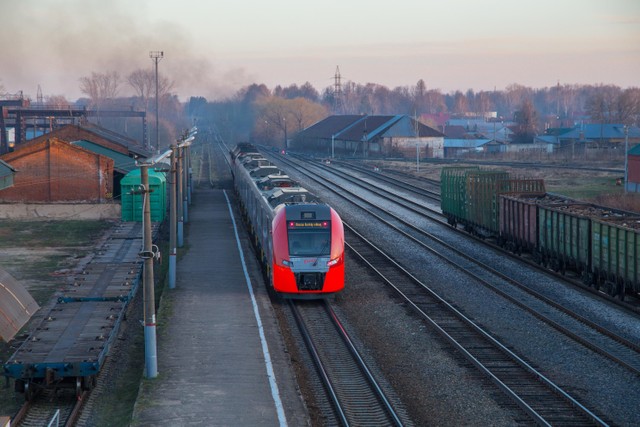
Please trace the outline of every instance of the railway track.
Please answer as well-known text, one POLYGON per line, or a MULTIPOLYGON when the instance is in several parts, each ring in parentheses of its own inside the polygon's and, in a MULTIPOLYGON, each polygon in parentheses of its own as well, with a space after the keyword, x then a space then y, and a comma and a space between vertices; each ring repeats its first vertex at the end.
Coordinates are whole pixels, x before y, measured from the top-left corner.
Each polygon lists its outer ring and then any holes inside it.
POLYGON ((333 415, 337 423, 344 426, 377 426, 402 426, 407 423, 402 421, 403 415, 396 410, 358 352, 340 321, 327 302, 296 302, 290 301, 289 305, 313 362, 331 403, 333 415))
MULTIPOLYGON (((495 275, 486 279, 479 277, 475 278, 514 304, 534 315, 580 344, 626 368, 635 374, 639 376, 640 359, 638 355, 639 349, 637 343, 631 341, 595 324, 584 317, 576 314, 543 296, 537 295, 508 277, 485 266, 476 266, 469 267, 475 270, 487 270, 484 274, 495 275), (506 292, 500 289, 504 285, 494 286, 495 282, 506 282, 509 287, 518 286, 519 290, 506 292)), ((310 172, 304 172, 309 178, 317 181, 331 190, 341 194, 352 203, 361 197, 353 192, 348 192, 335 181, 327 183, 322 174, 314 170, 310 172)), ((382 209, 376 207, 376 202, 367 201, 367 208, 359 207, 367 211, 366 217, 374 217, 383 222, 387 221, 381 217, 388 214, 388 208, 382 209)), ((397 216, 392 227, 397 229, 411 227, 406 231, 402 231, 412 239, 415 234, 426 234, 418 227, 413 226, 397 216), (400 226, 394 224, 402 222, 406 223, 400 226)), ((460 254, 453 255, 449 252, 440 256, 442 261, 449 262, 449 258, 467 258, 459 262, 463 264, 468 264, 475 262, 471 257, 460 254)), ((427 249, 437 253, 440 249, 434 250, 421 243, 427 249)), ((468 269, 464 265, 455 268, 468 269)), ((371 186, 369 182, 366 186, 366 191, 371 186)), ((335 171, 331 170, 331 176, 335 175, 335 171)), ((358 204, 366 203, 362 199, 358 204)), ((430 239, 434 240, 432 235, 430 239)))
POLYGON ((630 297, 623 301, 597 289, 584 284, 581 278, 567 272, 555 271, 542 266, 526 254, 518 255, 505 249, 489 240, 468 233, 456 228, 451 228, 442 214, 439 205, 434 207, 432 200, 440 200, 431 194, 425 194, 425 190, 407 182, 366 170, 363 172, 375 179, 409 192, 406 196, 402 196, 396 191, 391 191, 377 184, 359 178, 348 172, 338 169, 316 164, 315 167, 325 170, 332 176, 338 176, 362 189, 375 194, 376 196, 424 217, 464 236, 498 251, 504 256, 525 263, 529 266, 566 283, 595 295, 636 314, 640 314, 640 306, 635 298, 630 297))
POLYGON ((376 180, 385 182, 399 188, 411 191, 412 193, 423 196, 434 201, 440 202, 440 182, 432 179, 412 176, 398 171, 390 170, 384 172, 389 172, 402 178, 393 178, 384 173, 373 171, 360 165, 341 161, 334 161, 333 164, 338 164, 349 169, 358 171, 360 173, 373 178, 376 180), (425 184, 430 188, 426 188, 425 184))
MULTIPOLYGON (((329 180, 328 188, 339 189, 341 194, 348 194, 348 199, 352 204, 359 200, 358 207, 365 211, 367 215, 378 220, 418 244, 421 248, 434 254, 443 262, 463 272, 476 281, 565 335, 589 349, 624 367, 634 374, 640 376, 640 345, 615 332, 592 321, 568 307, 558 303, 521 281, 514 279, 508 268, 501 271, 467 253, 468 248, 461 248, 447 242, 404 218, 399 214, 394 214, 363 197, 333 181, 329 180)), ((358 183, 361 187, 420 215, 427 215, 430 219, 433 211, 403 197, 358 183)), ((443 221, 436 220, 444 227, 449 228, 443 221)), ((351 176, 345 176, 351 182, 356 182, 351 176)), ((321 175, 312 174, 315 179, 321 175)))
POLYGON ((346 225, 345 236, 349 250, 357 256, 405 301, 410 307, 478 369, 483 373, 515 403, 537 423, 543 425, 608 425, 605 421, 514 353, 467 317, 432 291, 382 251, 350 227, 346 225))
POLYGON ((17 414, 12 420, 12 426, 17 427, 67 426, 73 426, 77 422, 83 402, 88 396, 89 392, 83 392, 79 399, 74 391, 64 390, 61 392, 54 390, 44 390, 30 401, 25 401, 17 414))

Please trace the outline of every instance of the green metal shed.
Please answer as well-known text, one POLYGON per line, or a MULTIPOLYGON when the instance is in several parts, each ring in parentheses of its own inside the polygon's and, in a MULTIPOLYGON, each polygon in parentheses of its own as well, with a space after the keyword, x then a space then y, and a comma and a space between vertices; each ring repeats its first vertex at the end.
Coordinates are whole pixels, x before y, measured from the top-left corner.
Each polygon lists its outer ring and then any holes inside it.
MULTIPOLYGON (((122 221, 142 221, 142 203, 141 194, 136 194, 141 184, 141 176, 140 169, 135 169, 128 173, 120 182, 121 188, 121 217, 122 221)), ((150 196, 150 200, 151 222, 162 222, 165 216, 167 208, 167 195, 166 178, 163 173, 148 169, 150 196)))

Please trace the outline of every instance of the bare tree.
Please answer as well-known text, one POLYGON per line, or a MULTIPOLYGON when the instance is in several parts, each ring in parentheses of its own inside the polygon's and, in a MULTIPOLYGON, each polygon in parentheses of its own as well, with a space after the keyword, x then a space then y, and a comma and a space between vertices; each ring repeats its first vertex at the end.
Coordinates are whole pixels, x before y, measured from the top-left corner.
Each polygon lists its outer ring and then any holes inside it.
POLYGON ((619 121, 617 112, 618 102, 621 92, 620 88, 616 86, 606 85, 600 85, 595 87, 593 92, 586 102, 585 107, 588 113, 590 114, 592 121, 603 124, 608 123, 614 123, 619 121))
POLYGON ((466 96, 460 91, 456 91, 454 95, 454 101, 453 112, 457 114, 462 114, 467 112, 468 110, 468 104, 466 96))
POLYGON ((416 84, 413 89, 412 93, 413 97, 413 114, 429 113, 428 109, 427 88, 425 83, 423 79, 420 79, 416 84))
MULTIPOLYGON (((129 74, 127 77, 127 81, 134 90, 136 94, 141 100, 145 110, 148 110, 149 100, 155 97, 155 72, 150 69, 137 69, 129 74)), ((174 82, 161 74, 158 74, 158 96, 159 100, 165 100, 166 98, 174 88, 174 82)))
POLYGON ((328 115, 326 108, 319 104, 302 97, 291 99, 285 99, 278 96, 271 96, 262 98, 255 102, 258 110, 256 121, 254 125, 254 133, 265 137, 274 136, 274 133, 281 135, 283 142, 292 138, 295 134, 314 123, 326 117, 328 115))
POLYGON ((141 100, 146 112, 148 106, 148 102, 155 86, 155 74, 153 71, 145 69, 137 69, 129 74, 127 77, 127 81, 134 90, 136 94, 141 100))
POLYGON ((62 95, 50 95, 52 96, 47 96, 45 99, 45 103, 50 106, 51 106, 56 109, 65 109, 70 107, 70 104, 68 100, 62 95))
POLYGON ((518 111, 515 112, 514 116, 514 120, 517 124, 517 129, 516 127, 514 142, 523 143, 532 143, 534 137, 537 133, 537 119, 538 115, 531 100, 526 98, 518 111))
POLYGON ((510 111, 514 111, 518 106, 523 104, 524 100, 531 97, 531 89, 522 85, 518 84, 512 84, 506 87, 505 99, 507 103, 507 106, 510 111))
POLYGON ((89 97, 93 105, 95 105, 98 110, 105 100, 112 99, 117 96, 120 80, 120 74, 116 71, 109 71, 111 72, 101 73, 92 72, 91 77, 80 77, 80 90, 89 97))

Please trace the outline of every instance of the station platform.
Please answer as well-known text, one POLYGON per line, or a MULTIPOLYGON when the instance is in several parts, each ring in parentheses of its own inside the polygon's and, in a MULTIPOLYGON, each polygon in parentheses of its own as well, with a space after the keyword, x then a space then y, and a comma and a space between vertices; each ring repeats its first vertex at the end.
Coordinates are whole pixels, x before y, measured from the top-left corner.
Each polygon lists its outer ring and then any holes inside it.
POLYGON ((157 349, 158 377, 142 381, 130 426, 258 426, 309 425, 309 417, 301 399, 259 268, 241 224, 234 224, 227 193, 219 189, 199 189, 194 192, 188 214, 189 223, 185 227, 185 255, 177 261, 175 289, 165 289, 157 315, 157 349), (243 248, 246 256, 239 251, 243 248))

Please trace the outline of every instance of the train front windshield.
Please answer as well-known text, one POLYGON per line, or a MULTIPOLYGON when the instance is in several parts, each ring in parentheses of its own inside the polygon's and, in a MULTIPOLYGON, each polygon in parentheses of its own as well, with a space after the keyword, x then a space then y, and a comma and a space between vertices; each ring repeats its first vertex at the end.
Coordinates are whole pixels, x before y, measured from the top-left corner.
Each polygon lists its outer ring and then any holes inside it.
POLYGON ((289 253, 291 257, 296 256, 300 257, 317 256, 329 256, 331 247, 331 226, 330 221, 288 221, 288 231, 289 253))

